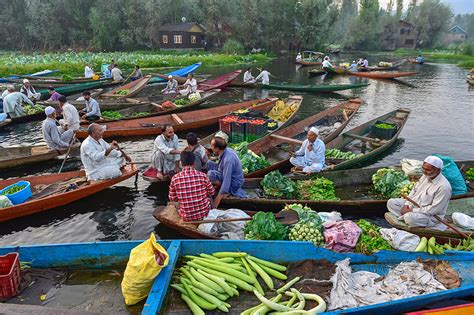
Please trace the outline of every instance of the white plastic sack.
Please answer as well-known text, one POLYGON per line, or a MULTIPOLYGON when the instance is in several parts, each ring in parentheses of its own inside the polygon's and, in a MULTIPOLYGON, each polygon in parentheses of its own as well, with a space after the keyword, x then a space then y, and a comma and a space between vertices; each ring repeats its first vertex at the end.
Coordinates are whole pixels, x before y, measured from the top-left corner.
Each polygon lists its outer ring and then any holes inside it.
POLYGON ((474 218, 471 217, 463 213, 459 212, 454 212, 452 215, 452 219, 455 224, 465 229, 474 230, 474 218))
POLYGON ((2 196, 4 195, 0 196, 0 209, 1 209, 13 206, 12 202, 11 202, 7 196, 2 196))
POLYGON ((422 174, 422 169, 423 161, 403 158, 401 161, 401 164, 403 172, 408 176, 421 176, 422 174))
POLYGON ((342 221, 342 218, 341 213, 334 211, 330 212, 318 212, 318 214, 323 222, 323 223, 331 221, 337 222, 338 221, 342 221))
MULTIPOLYGON (((233 221, 235 222, 212 223, 205 223, 198 225, 198 231, 208 234, 220 237, 224 239, 230 239, 241 240, 245 239, 243 230, 247 221, 233 221)), ((209 211, 208 216, 203 219, 204 220, 226 219, 235 218, 246 218, 251 217, 243 211, 239 209, 233 209, 223 210, 213 209, 209 211)))
POLYGON ((383 228, 379 230, 381 235, 385 240, 387 240, 392 247, 398 250, 405 251, 414 251, 420 242, 420 237, 417 235, 407 232, 408 231, 399 230, 395 228, 383 228))

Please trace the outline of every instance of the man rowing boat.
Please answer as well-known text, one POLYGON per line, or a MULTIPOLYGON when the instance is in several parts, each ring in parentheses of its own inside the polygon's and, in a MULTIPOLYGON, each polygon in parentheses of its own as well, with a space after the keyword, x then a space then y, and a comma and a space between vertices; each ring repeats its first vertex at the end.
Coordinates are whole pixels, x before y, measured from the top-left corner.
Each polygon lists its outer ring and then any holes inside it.
POLYGON ((292 171, 302 171, 306 173, 318 173, 322 170, 325 165, 325 145, 323 141, 318 137, 320 131, 315 127, 311 127, 307 134, 307 138, 302 144, 299 150, 294 153, 290 159, 290 163, 294 166, 292 171))
POLYGON ((416 203, 416 204, 402 198, 393 198, 388 200, 387 205, 388 210, 411 227, 430 227, 436 229, 444 229, 445 225, 441 223, 433 216, 438 215, 442 218, 445 216, 449 201, 451 197, 452 188, 449 182, 441 173, 443 166, 443 162, 440 158, 433 156, 428 156, 424 161, 422 166, 423 174, 410 193, 408 197, 416 203))

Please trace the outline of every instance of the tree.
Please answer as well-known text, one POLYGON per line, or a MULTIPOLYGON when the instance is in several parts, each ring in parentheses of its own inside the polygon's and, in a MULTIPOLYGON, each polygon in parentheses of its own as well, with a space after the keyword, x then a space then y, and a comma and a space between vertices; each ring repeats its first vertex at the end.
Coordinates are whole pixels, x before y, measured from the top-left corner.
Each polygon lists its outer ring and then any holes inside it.
POLYGON ((437 41, 442 33, 448 29, 453 14, 450 7, 440 2, 440 0, 424 0, 419 7, 418 16, 417 14, 415 24, 418 42, 419 47, 432 47, 437 41))
POLYGON ((379 37, 383 30, 379 19, 380 13, 378 0, 360 0, 360 8, 358 17, 353 22, 351 27, 353 35, 347 38, 347 45, 356 49, 364 49, 368 50, 373 49, 378 49, 380 46, 380 42, 379 37))
POLYGON ((95 5, 90 9, 89 20, 93 34, 92 43, 95 47, 101 50, 115 50, 120 48, 119 34, 121 30, 122 20, 122 15, 120 9, 124 4, 124 0, 103 0, 95 3, 95 5))

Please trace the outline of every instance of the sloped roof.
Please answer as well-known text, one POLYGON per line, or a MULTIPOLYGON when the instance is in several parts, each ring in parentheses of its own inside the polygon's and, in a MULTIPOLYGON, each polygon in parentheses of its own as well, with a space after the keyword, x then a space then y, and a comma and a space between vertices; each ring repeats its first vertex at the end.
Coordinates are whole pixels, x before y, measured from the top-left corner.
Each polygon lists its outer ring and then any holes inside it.
POLYGON ((458 30, 462 32, 460 33, 467 34, 467 32, 459 26, 457 25, 453 26, 449 31, 451 32, 455 32, 455 30, 458 30))
POLYGON ((163 26, 158 30, 161 31, 187 31, 193 27, 196 26, 198 26, 202 31, 203 32, 205 31, 204 27, 198 23, 194 22, 185 22, 187 23, 173 24, 167 24, 163 26))

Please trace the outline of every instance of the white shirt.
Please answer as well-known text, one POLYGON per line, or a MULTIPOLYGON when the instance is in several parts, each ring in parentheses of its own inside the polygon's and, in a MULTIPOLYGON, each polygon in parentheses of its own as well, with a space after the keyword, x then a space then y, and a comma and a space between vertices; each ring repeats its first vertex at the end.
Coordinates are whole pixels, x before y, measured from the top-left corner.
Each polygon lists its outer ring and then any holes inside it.
POLYGON ((421 213, 432 216, 437 215, 444 217, 451 197, 452 188, 448 180, 440 173, 437 177, 432 180, 424 175, 420 179, 416 184, 408 196, 421 206, 421 208, 417 208, 408 201, 405 204, 413 207, 413 213, 421 213))
POLYGON ((94 74, 94 71, 88 66, 86 66, 84 72, 84 77, 87 78, 92 78, 94 74))
POLYGON ((368 66, 368 61, 366 58, 363 62, 363 67, 367 68, 368 66))
POLYGON ((193 79, 189 79, 185 82, 184 86, 186 86, 190 92, 191 93, 195 93, 197 88, 197 83, 196 79, 192 78, 193 79))
POLYGON ((257 82, 261 77, 262 84, 268 85, 269 84, 270 84, 269 76, 270 74, 271 73, 266 70, 263 70, 255 79, 257 82))
POLYGON ((43 137, 49 148, 54 149, 61 149, 68 148, 70 144, 66 142, 61 139, 61 135, 54 119, 48 117, 43 121, 42 126, 42 131, 43 137))
POLYGON ((90 97, 89 101, 86 101, 86 116, 89 117, 94 115, 100 117, 101 115, 100 107, 98 102, 95 99, 91 98, 90 97))
POLYGON ((324 60, 322 63, 322 67, 325 68, 332 68, 333 66, 330 62, 329 60, 324 60))
POLYGON ((311 144, 308 139, 304 140, 299 150, 295 152, 295 157, 302 157, 303 171, 309 173, 319 172, 325 164, 325 144, 321 139, 317 138, 313 144, 312 142, 312 150, 309 150, 308 145, 311 144))
POLYGON ((8 89, 4 91, 1 96, 1 99, 3 99, 9 94, 11 93, 8 91, 8 89))
POLYGON ((119 81, 123 80, 122 72, 121 71, 119 68, 114 67, 111 72, 112 76, 114 81, 119 81))
POLYGON ((68 125, 68 129, 74 130, 78 130, 80 127, 80 118, 77 109, 72 105, 68 103, 67 103, 63 105, 62 111, 64 122, 68 125))
POLYGON ((245 83, 254 81, 254 78, 250 71, 246 71, 244 74, 243 81, 245 83))
POLYGON ((302 60, 302 58, 301 54, 298 54, 296 57, 296 61, 298 62, 302 60))
POLYGON ((108 156, 105 155, 105 151, 111 146, 102 139, 98 141, 89 136, 81 144, 80 152, 81 156, 81 160, 84 166, 87 178, 91 180, 95 180, 100 179, 96 175, 100 174, 103 169, 110 166, 120 168, 120 166, 117 162, 118 158, 122 156, 121 152, 115 149, 110 152, 108 156))

